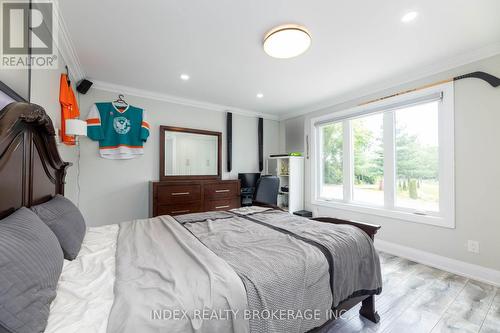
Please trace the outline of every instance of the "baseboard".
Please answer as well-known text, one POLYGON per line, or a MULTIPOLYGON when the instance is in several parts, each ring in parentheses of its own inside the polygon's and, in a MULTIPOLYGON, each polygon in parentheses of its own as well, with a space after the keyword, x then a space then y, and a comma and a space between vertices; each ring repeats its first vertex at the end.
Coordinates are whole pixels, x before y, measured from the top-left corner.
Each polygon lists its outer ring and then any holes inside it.
POLYGON ((375 246, 378 250, 394 255, 398 256, 426 265, 482 282, 490 284, 495 286, 500 287, 500 271, 473 264, 468 263, 416 249, 386 241, 376 239, 375 246))

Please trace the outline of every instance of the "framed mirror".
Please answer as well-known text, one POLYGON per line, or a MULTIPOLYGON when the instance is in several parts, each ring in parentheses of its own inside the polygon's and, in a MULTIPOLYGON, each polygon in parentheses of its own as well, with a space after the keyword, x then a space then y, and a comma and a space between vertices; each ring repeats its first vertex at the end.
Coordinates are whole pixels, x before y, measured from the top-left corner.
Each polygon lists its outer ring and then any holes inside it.
POLYGON ((222 143, 222 133, 203 130, 165 126, 160 126, 160 180, 178 180, 201 179, 221 179, 222 161, 221 157, 222 143))

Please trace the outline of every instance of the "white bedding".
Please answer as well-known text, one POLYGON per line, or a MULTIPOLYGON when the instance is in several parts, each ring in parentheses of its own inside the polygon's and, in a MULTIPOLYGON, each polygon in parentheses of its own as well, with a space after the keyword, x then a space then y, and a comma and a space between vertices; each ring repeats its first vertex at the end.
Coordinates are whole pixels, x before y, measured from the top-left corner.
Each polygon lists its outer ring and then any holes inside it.
POLYGON ((115 263, 116 241, 119 228, 117 224, 88 229, 78 257, 72 261, 65 260, 62 273, 57 288, 57 295, 52 303, 46 333, 106 333, 109 314, 114 300, 113 289, 115 278, 115 263))

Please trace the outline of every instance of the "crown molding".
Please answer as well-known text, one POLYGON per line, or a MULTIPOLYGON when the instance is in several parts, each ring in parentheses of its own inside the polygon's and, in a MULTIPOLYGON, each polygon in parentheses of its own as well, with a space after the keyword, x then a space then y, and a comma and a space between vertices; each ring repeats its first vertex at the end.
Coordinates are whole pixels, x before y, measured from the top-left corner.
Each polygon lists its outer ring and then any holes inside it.
POLYGON ((176 104, 220 112, 230 112, 250 117, 261 117, 270 120, 279 120, 277 115, 262 113, 250 110, 243 109, 231 106, 223 105, 201 101, 155 92, 111 83, 97 80, 89 79, 94 83, 92 88, 115 93, 120 93, 126 95, 130 95, 155 100, 176 104))
MULTIPOLYGON (((378 83, 364 86, 317 103, 313 103, 307 107, 283 114, 269 114, 223 105, 201 101, 120 85, 102 81, 94 80, 94 88, 112 92, 116 92, 182 105, 222 112, 231 112, 242 115, 256 117, 260 117, 271 120, 282 121, 318 111, 386 90, 466 65, 484 59, 500 54, 500 42, 491 44, 479 49, 464 53, 446 60, 437 62, 400 74, 393 76, 378 83)), ((85 78, 86 74, 79 59, 59 7, 58 0, 54 0, 54 9, 59 28, 56 44, 61 56, 69 68, 70 74, 75 82, 85 78)))
MULTIPOLYGON (((145 90, 111 83, 97 80, 93 80, 93 88, 111 92, 115 92, 172 103, 182 105, 222 112, 231 112, 242 115, 253 117, 261 117, 265 119, 273 120, 277 121, 279 117, 275 115, 223 105, 200 101, 145 90)), ((77 54, 68 30, 62 15, 58 4, 58 0, 54 0, 54 12, 57 18, 59 28, 56 43, 59 52, 69 68, 70 74, 72 78, 76 82, 86 77, 86 75, 77 54)))
POLYGON ((354 100, 366 96, 376 94, 382 91, 400 86, 415 81, 469 64, 481 60, 500 54, 500 41, 486 46, 482 48, 461 54, 443 61, 435 62, 425 66, 400 74, 391 77, 378 83, 364 86, 339 95, 321 102, 312 104, 308 107, 284 114, 279 115, 279 120, 282 121, 300 116, 318 111, 354 100))
POLYGON ((60 9, 59 5, 58 0, 53 1, 54 16, 56 17, 58 26, 58 35, 56 39, 56 45, 61 57, 62 57, 69 69, 70 75, 72 77, 73 81, 78 82, 86 76, 71 39, 69 32, 62 15, 60 9))

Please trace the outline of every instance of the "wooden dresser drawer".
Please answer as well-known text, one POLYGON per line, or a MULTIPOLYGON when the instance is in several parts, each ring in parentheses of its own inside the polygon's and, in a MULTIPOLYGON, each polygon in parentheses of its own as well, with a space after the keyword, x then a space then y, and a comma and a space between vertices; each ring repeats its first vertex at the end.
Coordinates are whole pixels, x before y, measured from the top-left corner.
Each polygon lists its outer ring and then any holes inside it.
POLYGON ((189 180, 150 182, 150 216, 167 215, 179 215, 206 211, 223 210, 227 210, 240 207, 240 184, 239 180, 189 180))
POLYGON ((240 199, 237 197, 233 198, 221 199, 212 200, 209 200, 205 201, 205 211, 230 210, 228 209, 238 208, 240 205, 240 199))
POLYGON ((205 199, 209 199, 230 198, 235 197, 240 195, 239 191, 239 187, 237 182, 222 182, 220 183, 212 184, 208 184, 204 186, 204 191, 205 199))
POLYGON ((157 196, 158 194, 158 204, 165 204, 184 203, 197 201, 201 201, 201 185, 172 185, 168 186, 159 186, 157 196))
POLYGON ((194 202, 190 203, 184 203, 172 205, 159 205, 158 208, 157 215, 177 215, 201 212, 202 210, 201 202, 194 202))

